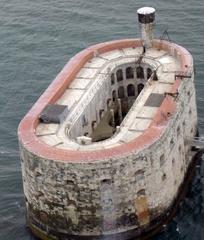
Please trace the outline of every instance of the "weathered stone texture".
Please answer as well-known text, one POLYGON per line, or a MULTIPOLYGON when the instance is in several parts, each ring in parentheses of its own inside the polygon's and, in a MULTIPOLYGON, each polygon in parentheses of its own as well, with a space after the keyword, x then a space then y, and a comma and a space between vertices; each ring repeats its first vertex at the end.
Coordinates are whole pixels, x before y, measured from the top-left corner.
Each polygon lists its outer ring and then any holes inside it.
POLYGON ((55 230, 55 231, 81 235, 92 234, 98 235, 113 232, 121 232, 132 228, 141 226, 148 225, 152 219, 162 213, 169 207, 177 195, 177 191, 183 180, 186 171, 189 164, 187 156, 191 146, 186 145, 185 140, 194 136, 197 130, 197 116, 195 100, 195 93, 192 82, 184 80, 180 88, 180 92, 179 96, 176 100, 178 104, 177 111, 171 118, 168 125, 164 130, 163 135, 151 146, 138 152, 132 153, 128 156, 115 159, 109 159, 85 164, 81 163, 74 163, 55 161, 44 159, 34 155, 21 146, 21 152, 23 175, 24 189, 29 221, 46 231, 55 230))

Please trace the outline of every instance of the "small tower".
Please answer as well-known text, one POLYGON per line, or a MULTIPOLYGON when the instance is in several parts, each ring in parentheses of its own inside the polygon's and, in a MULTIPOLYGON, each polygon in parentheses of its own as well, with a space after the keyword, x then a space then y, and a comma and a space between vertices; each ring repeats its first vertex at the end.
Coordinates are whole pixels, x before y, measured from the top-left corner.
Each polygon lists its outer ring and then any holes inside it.
POLYGON ((138 20, 140 24, 141 32, 143 43, 144 48, 151 48, 152 46, 153 35, 153 31, 155 20, 155 9, 151 7, 144 7, 137 10, 138 16, 138 20))

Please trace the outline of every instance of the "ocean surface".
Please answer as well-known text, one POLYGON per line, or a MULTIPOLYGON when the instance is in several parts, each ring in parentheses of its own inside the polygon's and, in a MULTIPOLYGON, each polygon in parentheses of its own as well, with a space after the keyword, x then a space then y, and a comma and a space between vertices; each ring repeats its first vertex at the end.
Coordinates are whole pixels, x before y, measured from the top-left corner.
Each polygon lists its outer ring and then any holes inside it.
MULTIPOLYGON (((167 28, 171 40, 186 47, 193 54, 196 68, 196 84, 200 134, 204 134, 204 23, 204 0, 173 0, 169 1, 149 0, 145 1, 139 0, 111 0, 107 1, 93 0, 0 0, 0 240, 26 240, 35 239, 26 228, 25 217, 24 199, 22 186, 21 171, 18 148, 17 129, 19 122, 71 57, 79 51, 93 44, 114 39, 140 37, 136 14, 137 8, 147 5, 155 7, 157 11, 155 36, 160 37, 167 28)), ((201 165, 197 166, 197 172, 192 184, 174 219, 165 227, 163 232, 150 239, 155 240, 204 240, 204 165, 201 160, 201 165)))

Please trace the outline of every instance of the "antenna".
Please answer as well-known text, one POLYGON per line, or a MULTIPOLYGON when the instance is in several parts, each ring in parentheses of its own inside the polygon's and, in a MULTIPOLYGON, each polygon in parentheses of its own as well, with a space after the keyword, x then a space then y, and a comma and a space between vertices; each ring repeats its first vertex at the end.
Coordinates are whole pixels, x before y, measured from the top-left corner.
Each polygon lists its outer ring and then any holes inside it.
POLYGON ((162 35, 161 34, 160 40, 166 40, 170 42, 172 42, 168 32, 168 28, 165 30, 164 31, 162 35))

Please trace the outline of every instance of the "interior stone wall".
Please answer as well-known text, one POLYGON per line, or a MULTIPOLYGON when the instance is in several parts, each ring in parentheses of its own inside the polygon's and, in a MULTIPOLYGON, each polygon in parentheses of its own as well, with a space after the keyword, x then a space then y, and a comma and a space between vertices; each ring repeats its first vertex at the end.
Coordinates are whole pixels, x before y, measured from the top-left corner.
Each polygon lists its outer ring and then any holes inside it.
POLYGON ((94 94, 90 102, 80 115, 79 117, 70 129, 69 128, 68 137, 74 140, 78 137, 84 135, 84 133, 88 133, 90 136, 93 130, 92 125, 93 121, 97 127, 100 121, 100 110, 107 111, 109 106, 113 100, 113 91, 117 92, 116 93, 116 98, 121 98, 118 94, 118 89, 123 86, 126 98, 128 98, 128 106, 132 105, 138 95, 138 85, 141 84, 145 85, 147 81, 147 69, 150 68, 151 70, 151 65, 142 63, 140 65, 134 63, 129 63, 125 64, 115 67, 109 74, 104 74, 105 80, 101 86, 98 90, 96 94, 94 94), (131 84, 135 87, 135 97, 128 97, 127 87, 131 84), (139 66, 143 67, 144 73, 144 78, 137 78, 136 69, 139 66), (129 66, 132 68, 134 73, 134 77, 130 79, 127 79, 126 74, 126 70, 129 66), (122 70, 123 76, 123 80, 118 82, 116 72, 121 69, 122 70), (115 83, 111 85, 111 74, 114 74, 115 83))

